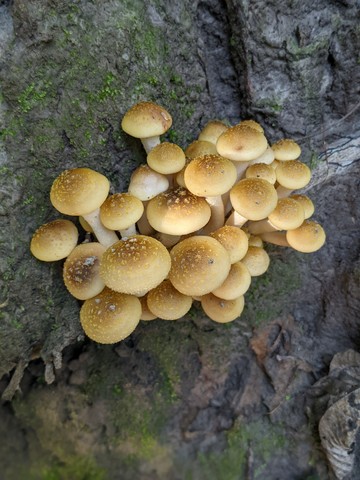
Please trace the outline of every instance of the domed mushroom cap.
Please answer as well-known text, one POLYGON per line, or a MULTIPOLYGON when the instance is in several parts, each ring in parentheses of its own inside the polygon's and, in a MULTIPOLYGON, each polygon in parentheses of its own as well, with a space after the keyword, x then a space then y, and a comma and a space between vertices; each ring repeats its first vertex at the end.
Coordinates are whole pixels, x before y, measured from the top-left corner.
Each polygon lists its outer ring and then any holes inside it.
POLYGON ((163 107, 151 102, 140 102, 129 109, 125 114, 120 125, 124 131, 135 138, 147 138, 162 135, 172 126, 172 117, 163 107))
POLYGON ((290 198, 279 198, 276 208, 270 213, 268 218, 270 222, 273 226, 279 230, 289 230, 294 229, 300 226, 303 222, 305 217, 304 214, 304 210, 301 204, 295 200, 290 198))
POLYGON ((159 284, 167 277, 171 264, 170 256, 166 248, 157 239, 143 235, 135 235, 117 242, 107 249, 103 255, 100 268, 100 273, 106 285, 110 288, 115 291, 141 296, 159 284))
POLYGON ((260 220, 266 218, 275 208, 277 204, 278 198, 275 188, 266 180, 254 178, 247 178, 239 181, 230 191, 230 198, 233 208, 242 216, 250 220, 260 220))
POLYGON ((129 193, 116 193, 107 198, 100 208, 100 218, 103 225, 110 230, 124 230, 138 221, 144 212, 144 207, 142 201, 129 193))
POLYGON ((100 276, 99 270, 101 258, 106 249, 104 246, 96 242, 91 242, 78 245, 67 258, 64 264, 63 271, 63 277, 65 285, 71 295, 80 300, 85 300, 93 297, 98 294, 104 289, 105 285, 100 276))
POLYGON ((208 122, 202 130, 199 135, 198 140, 202 141, 206 141, 211 143, 215 145, 217 141, 219 136, 223 133, 229 128, 226 124, 221 121, 217 120, 213 120, 208 122))
POLYGON ((251 283, 251 276, 249 271, 247 267, 241 262, 237 262, 232 265, 228 276, 223 283, 216 289, 212 291, 213 295, 226 300, 233 300, 245 294, 249 288, 251 283))
POLYGON ((151 225, 156 231, 172 235, 185 235, 196 231, 206 225, 210 218, 211 210, 208 204, 204 198, 198 197, 182 187, 180 187, 161 193, 148 202, 146 211, 148 220, 151 225))
POLYGON ((266 138, 263 133, 260 132, 249 126, 241 126, 241 124, 230 128, 221 135, 218 140, 216 146, 219 155, 234 161, 250 161, 255 159, 261 155, 266 151, 268 144, 266 138))
POLYGON ((244 231, 239 228, 232 226, 224 225, 209 235, 214 238, 222 244, 222 245, 227 251, 230 257, 231 265, 241 260, 245 255, 248 249, 248 236, 244 231))
POLYGON ((92 298, 85 301, 80 311, 80 321, 85 333, 88 337, 96 342, 103 344, 111 344, 119 342, 129 336, 135 329, 139 322, 141 313, 141 304, 138 298, 134 296, 116 292, 106 288, 101 293, 92 298))
POLYGON ((208 154, 203 156, 197 157, 191 160, 187 166, 184 173, 184 180, 187 188, 195 195, 204 197, 208 197, 221 195, 229 191, 236 181, 237 177, 237 173, 236 168, 231 161, 218 155, 212 155, 208 154))
POLYGON ((311 172, 308 166, 301 162, 296 160, 290 160, 288 161, 280 162, 277 167, 275 171, 277 180, 279 184, 287 189, 291 190, 298 189, 305 187, 309 182, 311 178, 311 172))
POLYGON ((311 217, 314 213, 315 209, 314 203, 312 201, 308 196, 304 195, 296 194, 292 194, 289 198, 293 199, 300 203, 303 208, 304 212, 304 218, 307 219, 311 217))
POLYGON ((196 158, 196 157, 208 154, 217 154, 217 150, 215 145, 212 143, 208 141, 202 140, 195 140, 186 148, 185 153, 186 157, 190 159, 196 158))
POLYGON ((210 294, 204 295, 201 299, 201 305, 204 311, 209 318, 216 322, 221 323, 226 323, 230 322, 234 320, 240 316, 244 308, 244 297, 242 296, 236 299, 232 300, 227 300, 219 298, 211 293, 210 294))
POLYGON ((77 169, 65 170, 54 180, 50 193, 50 200, 54 207, 60 212, 67 215, 76 216, 85 215, 90 213, 97 209, 104 202, 108 195, 110 187, 110 183, 105 176, 89 168, 75 168, 77 169))
POLYGON ((247 178, 260 178, 266 180, 273 185, 275 184, 276 180, 276 174, 274 170, 270 165, 263 163, 257 163, 250 165, 247 169, 244 176, 247 178))
POLYGON ((78 239, 78 231, 75 225, 71 221, 63 219, 59 219, 42 225, 36 230, 31 239, 30 248, 31 253, 39 260, 48 262, 60 260, 67 257, 76 246, 78 239))
POLYGON ((177 290, 186 295, 193 296, 200 296, 210 292, 222 284, 226 278, 230 270, 230 259, 229 255, 225 249, 218 241, 211 237, 205 236, 194 236, 183 240, 173 247, 170 254, 172 263, 169 278, 171 282, 177 290))
POLYGON ((173 143, 167 142, 163 142, 156 146, 148 153, 147 158, 147 162, 150 167, 155 171, 165 175, 179 172, 185 165, 186 158, 185 154, 181 148, 177 145, 173 143))
POLYGON ((274 158, 274 153, 270 146, 268 146, 264 153, 255 159, 251 161, 251 165, 258 163, 261 163, 269 165, 273 163, 275 156, 274 158))
POLYGON ((175 320, 182 317, 190 310, 192 303, 192 297, 183 294, 176 290, 169 280, 164 280, 162 283, 150 291, 147 296, 147 305, 150 311, 159 318, 165 320, 175 320))
POLYGON ((149 309, 147 303, 147 294, 139 298, 141 304, 142 310, 140 320, 147 321, 151 321, 157 319, 157 316, 152 313, 149 309))
POLYGON ((305 253, 311 253, 316 251, 320 249, 324 244, 326 239, 326 235, 322 226, 318 223, 314 221, 309 220, 305 220, 301 226, 293 230, 289 230, 286 234, 286 239, 290 246, 296 250, 305 253))
POLYGON ((254 246, 249 246, 248 252, 242 260, 242 262, 248 269, 251 276, 260 276, 266 272, 270 264, 270 258, 266 251, 263 248, 254 246))
POLYGON ((244 127, 244 126, 252 128, 256 130, 261 133, 264 133, 264 130, 262 126, 257 122, 252 119, 247 119, 242 121, 237 125, 244 127))
POLYGON ((273 144, 271 147, 274 153, 276 160, 283 161, 295 160, 299 157, 301 153, 301 149, 299 145, 295 141, 291 139, 281 139, 273 144))

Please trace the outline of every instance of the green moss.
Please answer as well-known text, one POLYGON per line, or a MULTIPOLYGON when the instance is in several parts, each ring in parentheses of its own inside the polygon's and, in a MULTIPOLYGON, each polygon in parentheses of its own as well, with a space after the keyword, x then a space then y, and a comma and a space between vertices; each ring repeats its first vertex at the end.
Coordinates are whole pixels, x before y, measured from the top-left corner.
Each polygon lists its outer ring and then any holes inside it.
POLYGON ((32 468, 29 475, 25 476, 30 480, 106 480, 106 473, 104 469, 96 465, 96 464, 92 459, 79 457, 73 457, 67 464, 41 467, 32 468))
POLYGON ((327 35, 326 37, 320 38, 316 41, 308 44, 309 45, 300 46, 298 42, 294 39, 289 39, 287 43, 287 48, 290 54, 294 56, 296 60, 300 60, 304 58, 308 58, 312 56, 316 53, 322 50, 327 51, 328 49, 330 39, 327 35))

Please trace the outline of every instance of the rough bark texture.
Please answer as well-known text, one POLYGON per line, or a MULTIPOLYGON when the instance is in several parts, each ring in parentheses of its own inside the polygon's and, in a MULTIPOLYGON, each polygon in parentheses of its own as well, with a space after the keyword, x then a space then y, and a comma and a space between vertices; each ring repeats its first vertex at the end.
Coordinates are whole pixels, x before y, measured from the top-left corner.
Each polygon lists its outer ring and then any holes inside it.
MULTIPOLYGON (((347 381, 328 371, 331 359, 340 352, 358 349, 360 308, 359 219, 359 120, 360 50, 359 9, 356 1, 216 1, 116 0, 92 1, 16 0, 0 2, 0 379, 4 400, 9 400, 21 382, 12 402, 5 401, 0 412, 0 465, 3 479, 194 479, 327 479, 340 470, 328 461, 320 442, 318 423, 328 407, 338 400, 346 401, 359 386, 359 375, 347 381), (195 305, 185 318, 176 322, 155 321, 141 324, 129 339, 113 347, 99 346, 84 339, 78 320, 79 304, 67 294, 61 278, 61 263, 43 264, 29 254, 29 240, 37 226, 58 216, 47 198, 53 180, 63 169, 86 165, 108 175, 114 192, 125 190, 132 170, 146 158, 139 142, 124 135, 118 124, 125 111, 139 100, 156 100, 170 111, 175 122, 165 138, 186 147, 209 119, 218 118, 233 123, 250 116, 263 124, 270 143, 285 136, 295 138, 303 148, 303 160, 312 167, 314 177, 308 193, 316 204, 316 218, 326 227, 327 243, 317 254, 304 255, 280 248, 269 248, 272 260, 268 273, 256 280, 246 298, 246 309, 241 318, 226 326, 210 322, 195 305)), ((344 479, 359 478, 358 447, 349 445, 351 456, 344 479)))

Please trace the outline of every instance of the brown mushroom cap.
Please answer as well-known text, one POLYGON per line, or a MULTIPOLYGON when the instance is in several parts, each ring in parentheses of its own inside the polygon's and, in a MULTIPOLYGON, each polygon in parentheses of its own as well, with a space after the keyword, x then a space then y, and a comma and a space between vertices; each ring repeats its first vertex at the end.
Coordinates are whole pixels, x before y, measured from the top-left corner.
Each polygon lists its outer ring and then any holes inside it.
POLYGON ((229 255, 223 246, 218 241, 211 237, 205 236, 193 236, 183 240, 173 247, 170 254, 172 262, 169 278, 171 282, 177 290, 186 295, 193 296, 200 296, 210 292, 222 284, 226 278, 230 270, 230 260, 229 255))
POLYGON ((276 175, 275 171, 270 165, 263 163, 254 163, 248 167, 245 173, 245 177, 248 178, 261 178, 265 180, 266 180, 273 185, 275 184, 276 180, 276 175))
POLYGON ((105 285, 100 276, 99 270, 101 258, 106 249, 104 246, 96 242, 91 242, 78 245, 67 258, 64 264, 63 271, 63 277, 65 285, 71 295, 80 300, 85 300, 93 297, 98 294, 104 289, 105 285))
POLYGON ((296 250, 305 253, 311 253, 316 251, 320 249, 324 244, 326 239, 326 235, 323 228, 320 224, 314 221, 310 220, 305 220, 301 226, 293 230, 289 230, 286 234, 286 239, 290 246, 296 250))
POLYGON ((173 143, 167 142, 163 142, 156 146, 148 153, 147 158, 147 162, 150 167, 155 171, 165 175, 175 173, 180 171, 185 165, 185 161, 186 159, 185 154, 181 148, 177 145, 173 143))
POLYGON ((236 168, 231 161, 218 155, 207 154, 193 159, 190 162, 187 166, 184 173, 184 178, 186 186, 193 194, 204 197, 208 197, 221 195, 229 191, 236 181, 237 177, 237 173, 236 168))
POLYGON ((293 199, 300 203, 302 205, 304 212, 305 219, 307 219, 311 217, 314 213, 315 209, 314 203, 312 201, 308 196, 304 195, 296 194, 292 194, 289 198, 293 199))
POLYGON ((150 311, 159 318, 165 320, 175 320, 182 317, 190 310, 192 303, 192 298, 179 292, 171 283, 169 280, 165 280, 159 285, 147 293, 147 305, 150 311))
POLYGON ((305 187, 309 182, 311 178, 311 172, 308 166, 301 162, 296 160, 291 160, 285 161, 279 163, 275 171, 277 180, 279 184, 287 189, 291 190, 298 189, 305 187))
POLYGON ((64 214, 74 216, 86 215, 96 210, 104 202, 108 195, 110 186, 108 179, 103 175, 89 168, 77 168, 70 170, 64 170, 55 180, 51 188, 50 197, 51 202, 58 211, 64 214))
POLYGON ((266 251, 263 248, 254 246, 249 246, 248 252, 242 260, 242 263, 247 267, 249 271, 251 276, 260 276, 266 272, 269 266, 270 262, 270 258, 266 251))
POLYGON ((277 204, 278 198, 275 188, 266 180, 254 178, 241 179, 230 191, 230 199, 234 209, 237 212, 244 217, 250 220, 260 220, 266 218, 275 208, 277 204))
POLYGON ((60 260, 67 257, 76 246, 78 239, 78 231, 75 225, 71 221, 63 219, 59 219, 42 225, 36 230, 31 239, 30 248, 31 253, 39 260, 48 262, 60 260))
POLYGON ((178 187, 179 188, 169 190, 158 195, 148 202, 146 211, 148 220, 151 225, 156 231, 172 235, 185 235, 196 231, 206 225, 210 218, 211 210, 206 200, 193 194, 184 188, 178 187))
POLYGON ((110 230, 124 230, 138 221, 144 212, 144 207, 142 201, 129 193, 116 193, 107 198, 100 208, 100 218, 103 225, 110 230))
POLYGON ((217 150, 215 145, 212 143, 208 141, 200 140, 195 140, 186 148, 185 153, 186 157, 190 159, 196 158, 196 157, 208 154, 217 154, 217 150))
POLYGON ((251 276, 249 271, 245 264, 238 262, 233 264, 232 265, 228 276, 225 280, 222 285, 212 291, 213 294, 218 297, 227 300, 233 300, 245 294, 249 288, 251 283, 251 276))
POLYGON ((241 296, 236 299, 232 300, 227 300, 219 298, 211 293, 210 294, 204 295, 201 299, 201 305, 204 311, 209 318, 216 322, 221 323, 226 323, 230 322, 234 320, 240 316, 243 310, 244 306, 244 298, 245 297, 241 296))
POLYGON ((213 120, 208 122, 202 130, 199 135, 198 140, 202 141, 206 141, 211 143, 215 145, 217 141, 219 136, 229 128, 226 124, 221 121, 217 120, 213 120))
POLYGON ((168 111, 156 104, 151 102, 140 102, 129 109, 125 114, 120 125, 124 131, 135 138, 147 138, 162 135, 172 126, 172 118, 168 111))
POLYGON ((92 298, 85 301, 80 311, 80 321, 86 335, 91 339, 99 343, 106 344, 111 344, 119 342, 130 335, 135 329, 139 322, 141 314, 141 304, 138 298, 134 296, 116 292, 106 288, 101 293, 92 298))
POLYGON ((291 139, 281 139, 273 144, 271 147, 275 155, 276 160, 284 161, 295 160, 299 157, 301 153, 301 149, 299 145, 295 141, 291 139))
POLYGON ((270 213, 268 218, 270 222, 276 229, 281 230, 287 230, 294 229, 298 227, 303 223, 304 219, 304 210, 301 204, 295 200, 290 198, 280 198, 275 209, 270 213))
POLYGON ((239 228, 232 226, 224 225, 209 235, 214 238, 220 242, 227 251, 230 257, 231 265, 241 260, 245 255, 248 249, 248 236, 244 231, 239 228))
POLYGON ((242 126, 240 124, 226 130, 218 139, 216 146, 219 155, 234 161, 250 161, 255 159, 261 155, 266 151, 268 144, 266 138, 263 133, 260 132, 249 126, 242 126))
POLYGON ((100 268, 100 273, 106 285, 110 288, 115 291, 141 296, 159 284, 167 277, 171 264, 170 256, 165 246, 155 239, 144 235, 135 235, 117 242, 108 248, 103 255, 100 268))
POLYGON ((142 201, 147 201, 154 197, 160 193, 166 191, 169 187, 169 182, 166 176, 153 170, 146 164, 144 164, 136 168, 132 173, 128 189, 129 193, 142 201))

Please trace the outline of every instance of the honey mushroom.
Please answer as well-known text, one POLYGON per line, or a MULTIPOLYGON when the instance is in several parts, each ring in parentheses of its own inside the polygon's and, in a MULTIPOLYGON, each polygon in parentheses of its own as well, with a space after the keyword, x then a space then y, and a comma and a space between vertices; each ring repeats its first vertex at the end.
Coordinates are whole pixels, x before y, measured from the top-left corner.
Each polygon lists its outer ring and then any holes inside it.
POLYGON ((110 195, 100 207, 100 219, 103 225, 110 230, 119 231, 122 238, 137 234, 136 227, 136 223, 141 217, 144 211, 143 202, 129 193, 115 193, 117 194, 110 195))
POLYGON ((312 201, 308 196, 299 194, 294 194, 289 196, 289 198, 293 199, 300 203, 303 208, 304 212, 304 218, 307 219, 311 217, 314 213, 315 209, 314 203, 312 201))
POLYGON ((246 233, 239 228, 233 226, 225 225, 216 230, 209 235, 214 238, 221 243, 221 245, 225 248, 229 255, 231 264, 238 262, 244 257, 247 252, 249 244, 248 243, 248 237, 246 233))
POLYGON ((176 320, 182 317, 190 310, 192 303, 192 297, 181 293, 176 289, 168 279, 166 279, 156 287, 148 292, 147 297, 147 306, 150 311, 159 318, 163 320, 176 320))
POLYGON ((152 313, 149 309, 147 303, 147 296, 148 294, 145 295, 139 298, 141 304, 142 310, 140 320, 147 321, 151 321, 157 319, 157 316, 152 313))
POLYGON ((223 299, 228 300, 234 300, 239 297, 245 294, 249 288, 251 284, 251 276, 248 268, 243 262, 237 262, 232 264, 228 275, 224 282, 217 288, 212 291, 211 293, 216 296, 223 299))
POLYGON ((76 246, 78 241, 78 230, 72 221, 64 219, 58 219, 42 225, 34 232, 30 244, 30 250, 34 257, 42 261, 48 262, 60 260, 66 258, 76 246))
POLYGON ((276 189, 279 198, 282 198, 288 196, 295 190, 300 189, 304 187, 310 182, 311 176, 311 172, 308 166, 301 162, 297 160, 291 160, 279 162, 275 171, 276 173, 276 178, 279 185, 276 189))
POLYGON ((247 168, 245 174, 245 178, 260 178, 266 180, 273 185, 275 184, 276 180, 276 174, 274 170, 270 165, 263 163, 254 163, 247 168))
POLYGON ((226 131, 230 127, 223 122, 219 120, 210 120, 204 127, 201 131, 198 137, 198 141, 206 141, 216 145, 218 139, 220 135, 226 131))
POLYGON ((280 139, 271 146, 274 153, 275 159, 279 161, 288 161, 295 160, 299 158, 301 154, 301 149, 299 145, 295 141, 291 139, 280 139))
POLYGON ((181 171, 185 166, 186 159, 184 151, 176 144, 168 142, 163 142, 152 149, 147 156, 147 162, 151 169, 157 172, 167 176, 170 188, 174 185, 174 178, 175 174, 181 171))
POLYGON ((261 247, 253 246, 249 246, 248 250, 245 256, 241 262, 247 267, 249 272, 251 276, 260 276, 264 274, 267 270, 270 264, 270 258, 267 252, 261 247))
POLYGON ((235 299, 231 300, 227 300, 219 298, 211 293, 201 297, 201 305, 204 311, 209 318, 216 322, 221 323, 227 323, 233 321, 240 316, 244 308, 244 296, 241 296, 235 299))

